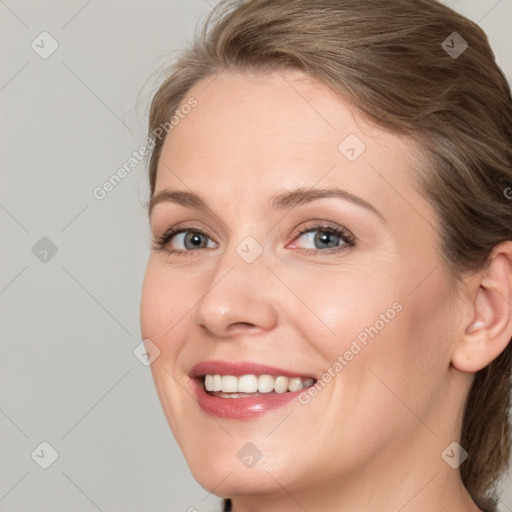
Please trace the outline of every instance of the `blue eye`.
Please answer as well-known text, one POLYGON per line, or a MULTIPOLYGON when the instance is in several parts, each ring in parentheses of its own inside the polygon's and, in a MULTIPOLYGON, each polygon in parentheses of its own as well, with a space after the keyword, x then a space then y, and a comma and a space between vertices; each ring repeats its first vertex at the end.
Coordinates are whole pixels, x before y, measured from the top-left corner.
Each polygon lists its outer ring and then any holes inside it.
POLYGON ((176 229, 172 229, 167 232, 156 242, 158 246, 163 247, 176 243, 180 244, 184 244, 185 249, 177 248, 179 249, 173 248, 169 249, 169 252, 174 253, 180 253, 192 251, 197 249, 210 248, 216 245, 208 245, 205 239, 209 237, 204 233, 196 229, 176 229))
POLYGON ((306 249, 320 250, 325 249, 340 248, 354 245, 354 239, 345 229, 335 228, 328 226, 316 226, 299 231, 299 238, 303 238, 314 245, 312 248, 304 247, 306 249))
MULTIPOLYGON (((302 238, 313 244, 313 248, 303 247, 299 247, 293 242, 292 248, 304 249, 305 254, 316 254, 320 252, 328 253, 337 252, 355 246, 355 238, 349 231, 344 228, 331 225, 316 225, 298 231, 294 239, 295 240, 302 238)), ((214 248, 216 244, 211 239, 207 234, 197 228, 190 227, 188 228, 172 228, 163 234, 158 240, 154 241, 158 248, 163 249, 165 248, 168 253, 180 256, 186 256, 200 249, 214 248)))

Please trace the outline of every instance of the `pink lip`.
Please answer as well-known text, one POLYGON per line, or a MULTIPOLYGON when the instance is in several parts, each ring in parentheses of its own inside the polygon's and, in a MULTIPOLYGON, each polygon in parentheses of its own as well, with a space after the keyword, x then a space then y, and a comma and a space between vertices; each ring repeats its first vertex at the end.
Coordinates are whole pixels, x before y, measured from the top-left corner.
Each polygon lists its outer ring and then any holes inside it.
POLYGON ((233 375, 238 376, 252 374, 260 375, 264 374, 276 376, 282 375, 291 377, 314 378, 314 377, 287 370, 255 363, 232 363, 220 361, 206 361, 194 366, 190 374, 199 406, 208 414, 221 418, 245 420, 257 417, 265 413, 283 406, 296 398, 303 390, 278 394, 274 392, 252 397, 234 398, 223 398, 209 394, 204 388, 201 377, 207 374, 233 375))
POLYGON ((197 378, 209 374, 213 375, 215 374, 239 376, 252 374, 261 375, 265 374, 275 376, 299 377, 304 378, 312 378, 316 380, 314 376, 309 374, 305 374, 271 366, 248 362, 235 363, 223 361, 204 361, 194 366, 189 374, 190 378, 197 378))

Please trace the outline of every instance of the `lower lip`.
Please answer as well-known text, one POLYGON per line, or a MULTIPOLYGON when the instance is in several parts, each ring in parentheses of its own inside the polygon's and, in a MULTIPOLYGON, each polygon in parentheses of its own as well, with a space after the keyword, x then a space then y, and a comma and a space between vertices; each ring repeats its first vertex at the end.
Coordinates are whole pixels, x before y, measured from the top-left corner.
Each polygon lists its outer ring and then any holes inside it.
POLYGON ((243 420, 254 418, 273 410, 281 407, 289 403, 299 395, 303 390, 291 392, 279 393, 274 392, 253 397, 233 398, 224 398, 208 394, 204 388, 201 381, 194 379, 193 381, 199 406, 206 412, 211 415, 221 418, 238 419, 243 420))

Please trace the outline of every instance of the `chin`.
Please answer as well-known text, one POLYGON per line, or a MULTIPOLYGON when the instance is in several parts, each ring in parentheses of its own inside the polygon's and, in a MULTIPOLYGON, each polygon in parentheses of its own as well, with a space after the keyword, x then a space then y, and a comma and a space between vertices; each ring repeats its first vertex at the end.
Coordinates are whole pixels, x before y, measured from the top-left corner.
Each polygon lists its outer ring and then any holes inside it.
POLYGON ((206 460, 196 465, 188 465, 194 478, 204 489, 221 498, 253 494, 258 495, 276 492, 276 490, 283 489, 275 482, 277 481, 286 487, 288 486, 282 475, 272 475, 273 479, 265 470, 264 467, 242 468, 239 463, 237 467, 222 459, 217 461, 206 460))
MULTIPOLYGON (((292 485, 291 481, 295 479, 298 475, 291 469, 288 457, 282 453, 276 453, 275 443, 272 449, 270 446, 264 447, 265 434, 261 435, 261 440, 253 436, 254 443, 237 436, 227 438, 217 443, 213 434, 203 436, 191 425, 173 431, 190 470, 195 480, 206 490, 219 497, 227 497, 245 494, 262 494, 274 492, 282 488, 275 481, 285 486, 292 485), (266 456, 257 450, 256 445, 261 447, 266 456)), ((273 441, 285 446, 286 441, 276 437, 273 441)), ((295 471, 300 468, 296 466, 295 471)))

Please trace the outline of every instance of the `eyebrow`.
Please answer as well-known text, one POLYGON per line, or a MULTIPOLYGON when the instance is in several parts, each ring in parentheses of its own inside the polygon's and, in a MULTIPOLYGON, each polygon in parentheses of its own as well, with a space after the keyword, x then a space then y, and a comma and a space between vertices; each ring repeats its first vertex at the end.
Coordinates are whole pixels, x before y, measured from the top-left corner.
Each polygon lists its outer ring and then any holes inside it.
MULTIPOLYGON (((313 201, 325 198, 337 198, 348 201, 358 206, 362 207, 375 214, 385 222, 385 218, 372 204, 361 198, 345 190, 337 188, 314 189, 308 188, 298 188, 298 189, 273 195, 270 199, 269 203, 272 208, 277 211, 291 208, 310 203, 313 201)), ((155 206, 162 202, 171 202, 189 208, 205 211, 210 209, 206 204, 196 193, 185 191, 176 191, 165 189, 152 197, 149 203, 149 217, 155 206)))

